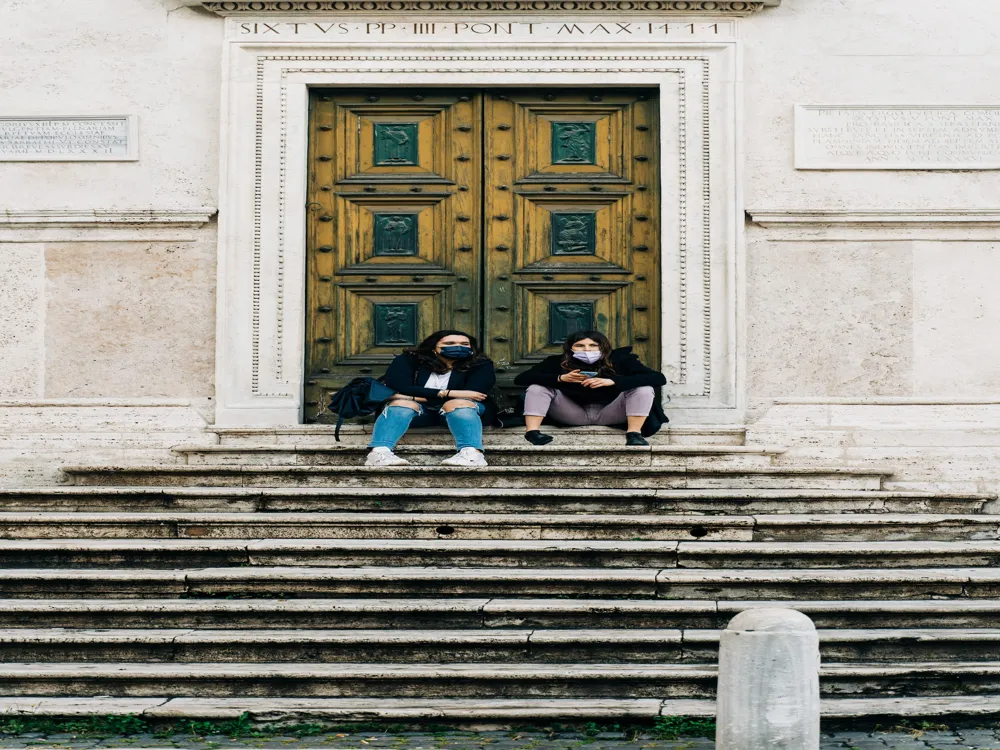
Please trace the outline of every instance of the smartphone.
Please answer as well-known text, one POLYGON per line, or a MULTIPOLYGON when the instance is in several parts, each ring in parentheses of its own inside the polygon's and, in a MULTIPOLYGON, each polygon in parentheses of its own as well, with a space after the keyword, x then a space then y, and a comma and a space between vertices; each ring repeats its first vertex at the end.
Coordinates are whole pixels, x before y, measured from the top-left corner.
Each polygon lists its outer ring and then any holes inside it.
POLYGON ((599 372, 593 371, 580 371, 580 374, 592 378, 597 376, 599 372))

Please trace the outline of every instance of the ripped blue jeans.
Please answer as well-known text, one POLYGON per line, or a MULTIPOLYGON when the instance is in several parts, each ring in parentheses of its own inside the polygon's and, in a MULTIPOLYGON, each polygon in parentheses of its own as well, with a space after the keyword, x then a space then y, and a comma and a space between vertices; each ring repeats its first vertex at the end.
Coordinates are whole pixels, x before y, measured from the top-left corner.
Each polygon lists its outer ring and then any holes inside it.
POLYGON ((482 451, 482 422, 480 418, 485 411, 485 405, 479 402, 476 407, 459 407, 447 412, 429 409, 420 404, 420 413, 407 406, 386 406, 376 421, 369 448, 383 447, 393 450, 398 442, 410 427, 420 427, 435 426, 445 422, 453 436, 458 450, 469 447, 482 451))

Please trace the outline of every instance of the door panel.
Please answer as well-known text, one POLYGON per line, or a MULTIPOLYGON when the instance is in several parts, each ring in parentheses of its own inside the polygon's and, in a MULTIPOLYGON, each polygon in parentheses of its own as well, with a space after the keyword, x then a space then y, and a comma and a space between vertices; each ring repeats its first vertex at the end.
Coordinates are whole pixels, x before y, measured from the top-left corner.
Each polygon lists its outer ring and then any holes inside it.
POLYGON ((657 111, 655 91, 556 90, 552 92, 499 91, 485 97, 484 249, 486 270, 484 318, 492 356, 506 370, 502 381, 549 354, 557 353, 566 334, 589 326, 606 333, 616 346, 633 345, 642 360, 657 368, 659 361, 658 194, 657 111))
POLYGON ((460 91, 358 90, 341 91, 313 90, 311 96, 307 270, 306 419, 312 422, 330 393, 358 374, 380 373, 400 349, 415 344, 435 330, 453 326, 474 331, 480 328, 481 143, 482 95, 460 91))
POLYGON ((355 375, 382 372, 394 354, 440 328, 459 328, 481 336, 487 352, 498 364, 500 385, 508 385, 517 372, 556 351, 567 334, 584 327, 602 330, 618 346, 631 344, 646 363, 659 365, 659 217, 657 92, 637 89, 509 90, 475 91, 389 89, 311 90, 307 272, 306 421, 331 418, 319 413, 329 394, 355 375))

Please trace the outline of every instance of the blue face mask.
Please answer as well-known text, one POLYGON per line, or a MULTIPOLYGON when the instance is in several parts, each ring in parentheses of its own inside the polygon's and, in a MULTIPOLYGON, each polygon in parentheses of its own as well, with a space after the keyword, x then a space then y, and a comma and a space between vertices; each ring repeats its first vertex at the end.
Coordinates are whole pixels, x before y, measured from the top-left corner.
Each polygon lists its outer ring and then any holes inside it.
POLYGON ((451 345, 449 346, 444 346, 440 351, 441 356, 454 360, 460 360, 470 358, 473 354, 471 347, 458 345, 451 345))

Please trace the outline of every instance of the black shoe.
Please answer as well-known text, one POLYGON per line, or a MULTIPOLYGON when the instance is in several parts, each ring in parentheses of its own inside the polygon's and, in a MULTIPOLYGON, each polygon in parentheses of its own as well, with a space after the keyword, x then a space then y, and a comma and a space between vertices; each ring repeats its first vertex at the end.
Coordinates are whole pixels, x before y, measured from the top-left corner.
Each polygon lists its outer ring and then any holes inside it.
POLYGON ((545 434, 537 430, 533 430, 525 432, 525 439, 530 443, 537 446, 545 445, 553 441, 553 437, 551 435, 545 434))
POLYGON ((626 446, 649 446, 649 444, 641 434, 640 432, 626 432, 626 446))

